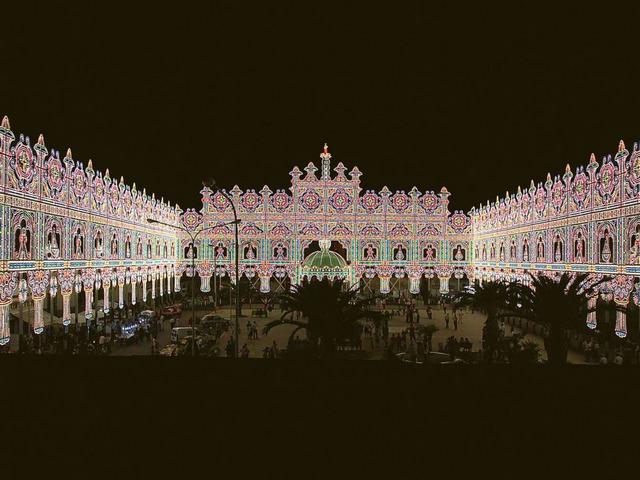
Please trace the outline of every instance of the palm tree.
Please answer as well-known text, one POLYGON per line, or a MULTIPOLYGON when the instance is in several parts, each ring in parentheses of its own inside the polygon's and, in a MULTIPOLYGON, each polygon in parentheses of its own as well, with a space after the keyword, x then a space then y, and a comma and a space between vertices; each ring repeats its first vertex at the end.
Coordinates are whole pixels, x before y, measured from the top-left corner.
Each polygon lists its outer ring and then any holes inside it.
POLYGON ((565 272, 558 278, 552 278, 542 275, 535 276, 529 273, 532 280, 531 285, 524 285, 520 283, 513 283, 508 288, 508 307, 511 315, 521 317, 544 326, 548 329, 548 336, 545 342, 545 348, 549 363, 556 365, 567 364, 568 338, 567 334, 569 330, 586 330, 585 322, 588 310, 588 298, 596 294, 596 287, 605 281, 604 278, 594 281, 588 273, 570 274, 565 272))
POLYGON ((494 355, 498 348, 499 336, 498 319, 505 310, 507 298, 507 285, 503 282, 489 281, 481 284, 476 280, 472 292, 464 292, 460 293, 461 305, 469 306, 475 311, 479 311, 487 316, 483 330, 483 351, 485 355, 485 359, 490 362, 493 361, 494 355))
POLYGON ((307 338, 313 347, 325 358, 333 356, 336 344, 346 340, 359 341, 361 330, 360 320, 367 318, 378 321, 383 315, 379 312, 370 310, 366 308, 373 303, 375 298, 358 299, 359 288, 346 289, 343 279, 330 281, 325 278, 319 281, 304 282, 300 285, 294 286, 292 291, 282 294, 281 299, 284 312, 279 320, 270 321, 263 329, 266 334, 273 328, 280 325, 292 325, 296 327, 290 335, 290 341, 299 330, 306 330, 307 338), (300 312, 299 319, 294 318, 296 312, 300 312))

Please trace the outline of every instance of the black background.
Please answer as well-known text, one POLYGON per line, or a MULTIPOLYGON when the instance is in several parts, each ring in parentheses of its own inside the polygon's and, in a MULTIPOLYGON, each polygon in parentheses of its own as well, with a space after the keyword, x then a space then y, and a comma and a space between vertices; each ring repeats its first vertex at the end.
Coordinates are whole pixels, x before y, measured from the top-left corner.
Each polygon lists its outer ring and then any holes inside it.
POLYGON ((324 3, 229 1, 200 5, 187 2, 147 5, 134 3, 79 6, 25 3, 4 14, 0 79, 0 113, 9 115, 13 130, 30 135, 33 141, 43 132, 47 146, 64 154, 70 145, 77 160, 93 159, 94 167, 152 192, 184 207, 200 207, 199 193, 202 177, 213 176, 225 188, 288 187, 290 168, 318 162, 323 142, 328 142, 335 160, 363 170, 362 188, 439 190, 444 184, 452 193, 452 208, 467 210, 534 180, 543 182, 547 172, 563 174, 565 165, 587 164, 591 151, 600 156, 615 152, 621 137, 630 149, 640 136, 638 80, 640 74, 637 30, 638 6, 588 8, 585 4, 565 5, 518 1, 511 6, 452 2, 400 2, 352 5, 324 3))

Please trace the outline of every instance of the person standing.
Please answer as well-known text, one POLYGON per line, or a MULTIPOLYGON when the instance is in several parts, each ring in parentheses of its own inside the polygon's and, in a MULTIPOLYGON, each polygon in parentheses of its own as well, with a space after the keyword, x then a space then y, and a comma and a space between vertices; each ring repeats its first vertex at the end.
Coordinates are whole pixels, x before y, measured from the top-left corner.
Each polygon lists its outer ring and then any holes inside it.
POLYGON ((226 348, 226 352, 227 358, 234 358, 235 356, 235 346, 234 341, 232 336, 228 341, 226 348))
POLYGON ((618 351, 615 356, 614 361, 613 363, 618 366, 623 365, 624 362, 623 357, 620 351, 618 351))
POLYGON ((453 318, 454 330, 457 330, 458 328, 458 320, 457 315, 454 311, 453 318))
POLYGON ((445 313, 445 328, 448 329, 449 329, 449 324, 450 318, 448 313, 445 313))

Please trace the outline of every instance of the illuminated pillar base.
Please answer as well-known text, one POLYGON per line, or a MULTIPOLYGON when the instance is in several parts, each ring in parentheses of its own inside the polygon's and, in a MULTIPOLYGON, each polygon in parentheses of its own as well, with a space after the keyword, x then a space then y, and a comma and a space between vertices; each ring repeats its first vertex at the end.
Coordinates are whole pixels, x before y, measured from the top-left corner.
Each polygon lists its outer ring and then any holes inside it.
POLYGON ((118 286, 119 290, 118 295, 118 305, 121 310, 124 306, 124 286, 123 284, 119 284, 118 286))
POLYGON ((440 288, 439 292, 443 294, 445 294, 449 292, 449 283, 450 277, 438 277, 440 282, 440 288))
POLYGON ((174 288, 175 292, 180 292, 181 290, 180 281, 180 277, 176 275, 174 278, 174 288))
POLYGON ((202 293, 207 293, 211 291, 210 286, 210 284, 211 276, 202 276, 201 279, 201 285, 200 289, 202 293))
POLYGON ((34 304, 34 319, 33 330, 35 334, 40 334, 44 331, 43 308, 43 303, 44 297, 40 298, 33 298, 34 304))
POLYGON ((136 303, 136 298, 137 282, 133 282, 132 280, 131 285, 131 299, 132 305, 135 305, 136 303))
POLYGON ((262 293, 266 293, 270 292, 270 276, 263 276, 261 277, 260 278, 260 292, 262 293))
POLYGON ((10 318, 9 309, 10 303, 5 305, 0 305, 0 346, 6 345, 10 340, 10 318))
POLYGON ((382 294, 386 294, 390 293, 390 277, 380 277, 380 293, 382 294))
POLYGON ((67 326, 68 325, 70 324, 71 320, 71 309, 70 304, 71 294, 65 294, 67 295, 62 295, 63 301, 63 325, 67 326))
POLYGON ((110 293, 109 294, 110 287, 105 284, 103 286, 104 299, 103 304, 103 311, 105 314, 110 312, 110 299, 109 297, 110 293))
POLYGON ((93 290, 86 290, 85 288, 85 318, 90 320, 93 316, 92 306, 93 300, 93 290))
POLYGON ((616 313, 616 317, 615 334, 619 337, 624 339, 627 335, 626 312, 618 311, 616 313))
POLYGON ((420 291, 420 277, 410 277, 410 290, 409 290, 411 294, 418 294, 420 291))
MULTIPOLYGON (((596 311, 592 311, 587 314, 586 326, 590 329, 596 329, 597 325, 596 311)), ((590 310, 596 308, 597 296, 593 296, 588 299, 588 307, 590 310)))

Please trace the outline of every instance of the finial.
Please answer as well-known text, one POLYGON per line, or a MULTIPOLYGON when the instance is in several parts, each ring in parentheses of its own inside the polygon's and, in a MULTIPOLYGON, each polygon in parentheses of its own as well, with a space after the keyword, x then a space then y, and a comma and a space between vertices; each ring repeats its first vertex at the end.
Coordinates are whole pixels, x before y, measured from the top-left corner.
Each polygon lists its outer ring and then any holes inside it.
POLYGON ((146 188, 143 187, 143 196, 146 196, 146 188))
POLYGON ((123 176, 121 176, 120 180, 120 184, 123 184, 124 182, 123 176))
POLYGON ((72 157, 72 153, 71 148, 68 148, 67 150, 66 157, 70 159, 74 158, 72 157))
POLYGON ((535 184, 533 178, 530 183, 530 188, 535 188, 535 184))
POLYGON ((110 177, 109 171, 108 167, 105 172, 105 176, 104 174, 105 177, 110 177))
POLYGON ((507 189, 505 196, 506 199, 510 198, 510 195, 508 190, 507 189))
POLYGON ((10 129, 10 123, 8 118, 9 117, 5 115, 2 120, 2 122, 1 126, 6 129, 10 129))
POLYGON ((549 172, 548 171, 547 177, 547 181, 551 181, 551 176, 549 172))
POLYGON ((132 190, 136 190, 136 183, 134 182, 133 181, 132 190))
POLYGON ((87 169, 93 170, 92 161, 90 158, 87 165, 87 169))
POLYGON ((571 171, 570 165, 567 162, 565 170, 566 173, 570 173, 571 171))
POLYGON ((596 163, 596 158, 594 153, 591 153, 590 158, 590 163, 596 163))
POLYGON ((518 194, 521 194, 521 186, 518 186, 517 191, 518 194))
POLYGON ((330 173, 330 163, 331 155, 328 151, 328 146, 325 142, 323 152, 319 155, 322 160, 322 164, 321 179, 324 180, 331 180, 330 173))
POLYGON ((37 144, 43 146, 44 146, 44 139, 43 134, 40 134, 38 138, 37 144))
POLYGON ((619 152, 623 152, 621 151, 625 150, 625 145, 623 140, 621 139, 619 143, 618 150, 619 152))

